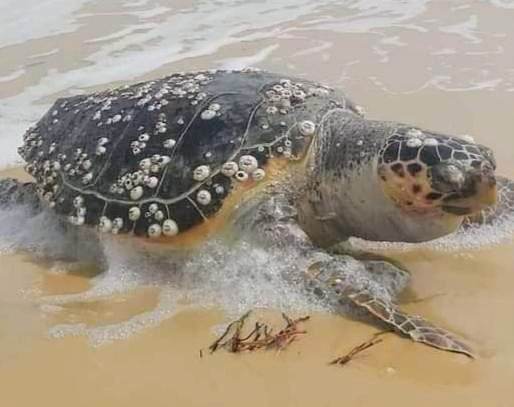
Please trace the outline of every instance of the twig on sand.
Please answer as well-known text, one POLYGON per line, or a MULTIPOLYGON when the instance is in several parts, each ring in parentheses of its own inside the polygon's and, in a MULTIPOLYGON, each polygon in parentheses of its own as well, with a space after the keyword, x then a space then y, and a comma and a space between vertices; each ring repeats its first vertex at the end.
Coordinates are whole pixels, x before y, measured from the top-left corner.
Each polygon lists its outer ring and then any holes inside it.
POLYGON ((242 337, 242 333, 245 323, 251 312, 250 310, 239 319, 230 323, 220 337, 208 347, 212 354, 219 349, 224 348, 234 353, 238 353, 244 351, 253 351, 259 349, 273 349, 282 350, 292 343, 298 336, 306 333, 306 331, 299 328, 298 325, 308 320, 309 316, 292 319, 282 312, 282 316, 286 323, 285 327, 275 334, 273 334, 273 328, 264 323, 257 321, 254 327, 250 333, 242 337))
POLYGON ((346 354, 333 360, 328 364, 333 365, 344 365, 351 361, 355 356, 364 351, 374 346, 383 341, 383 339, 379 337, 384 334, 391 332, 389 331, 383 331, 374 334, 371 338, 364 342, 358 345, 353 348, 346 354))

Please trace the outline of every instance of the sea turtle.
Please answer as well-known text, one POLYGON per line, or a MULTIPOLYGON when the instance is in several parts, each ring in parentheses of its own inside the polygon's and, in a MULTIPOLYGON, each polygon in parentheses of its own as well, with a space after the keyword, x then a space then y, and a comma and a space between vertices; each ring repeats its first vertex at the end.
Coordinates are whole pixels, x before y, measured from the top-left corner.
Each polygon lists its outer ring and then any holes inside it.
POLYGON ((292 245, 298 248, 305 286, 332 303, 359 308, 370 317, 376 317, 401 334, 437 348, 471 355, 471 349, 454 335, 420 317, 403 313, 393 300, 408 282, 408 272, 388 261, 359 259, 331 249, 352 236, 371 240, 417 242, 433 239, 456 230, 470 216, 487 209, 488 220, 502 212, 513 210, 514 183, 494 175, 495 165, 492 151, 468 138, 454 137, 395 122, 366 120, 360 107, 338 91, 311 81, 250 69, 238 71, 208 71, 173 74, 163 78, 88 95, 80 95, 58 99, 42 119, 25 133, 19 152, 36 183, 19 183, 12 179, 1 182, 2 200, 29 201, 36 211, 47 206, 76 226, 87 225, 107 234, 123 234, 164 243, 177 250, 193 247, 230 227, 233 233, 253 233, 255 244, 278 247, 292 245), (496 204, 497 184, 501 184, 500 204, 496 204))

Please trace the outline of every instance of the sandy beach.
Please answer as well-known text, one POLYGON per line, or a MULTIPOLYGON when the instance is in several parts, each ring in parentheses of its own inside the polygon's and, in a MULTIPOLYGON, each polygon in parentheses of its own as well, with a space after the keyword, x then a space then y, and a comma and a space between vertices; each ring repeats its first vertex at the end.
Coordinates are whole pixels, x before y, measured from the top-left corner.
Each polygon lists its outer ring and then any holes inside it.
MULTIPOLYGON (((137 263, 116 263, 121 252, 108 247, 112 280, 99 280, 97 266, 46 253, 33 254, 55 241, 65 252, 67 245, 49 230, 46 244, 44 224, 33 235, 34 249, 19 243, 15 222, 0 214, 9 227, 0 227, 0 405, 17 407, 40 406, 315 406, 442 406, 513 407, 512 383, 514 376, 514 245, 512 224, 500 231, 486 230, 479 236, 459 236, 439 244, 374 249, 403 263, 412 273, 412 283, 402 299, 404 307, 460 334, 478 351, 476 360, 432 349, 391 334, 344 366, 328 366, 330 361, 371 337, 378 328, 324 311, 289 292, 275 291, 259 279, 211 287, 206 279, 198 293, 192 287, 184 300, 175 301, 173 287, 155 285, 167 272, 137 263), (266 351, 238 354, 221 351, 211 355, 207 350, 220 328, 244 310, 256 307, 255 314, 278 327, 284 298, 299 302, 290 308, 291 316, 311 315, 303 327, 308 331, 282 352, 266 351), (79 297, 101 283, 112 288, 118 275, 128 279, 112 293, 91 298, 79 297), (199 299, 207 296, 230 297, 214 306, 199 299)), ((350 1, 343 7, 332 2, 265 1, 250 3, 128 1, 49 1, 39 9, 29 0, 22 4, 8 1, 9 12, 0 18, 10 35, 0 36, 0 176, 25 177, 15 150, 26 127, 35 122, 55 98, 157 77, 175 71, 213 67, 239 67, 248 65, 314 79, 345 90, 374 118, 403 121, 447 133, 468 134, 495 150, 499 173, 514 178, 514 139, 512 135, 512 107, 514 103, 514 51, 512 47, 514 9, 500 1, 478 2, 413 1, 401 8, 390 5, 368 7, 364 1, 350 1), (17 8, 30 7, 24 18, 41 19, 30 32, 6 23, 23 18, 17 8)), ((214 276, 224 276, 221 268, 214 276)))

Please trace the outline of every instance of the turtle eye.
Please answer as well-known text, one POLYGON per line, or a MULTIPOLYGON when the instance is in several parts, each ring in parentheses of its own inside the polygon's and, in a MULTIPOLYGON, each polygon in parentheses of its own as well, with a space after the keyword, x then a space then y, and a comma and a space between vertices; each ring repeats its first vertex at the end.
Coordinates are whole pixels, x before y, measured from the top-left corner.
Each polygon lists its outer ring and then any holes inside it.
POLYGON ((455 192, 461 189, 464 183, 466 178, 463 171, 460 168, 453 164, 442 163, 437 165, 430 167, 428 173, 432 188, 436 191, 443 193, 455 192))

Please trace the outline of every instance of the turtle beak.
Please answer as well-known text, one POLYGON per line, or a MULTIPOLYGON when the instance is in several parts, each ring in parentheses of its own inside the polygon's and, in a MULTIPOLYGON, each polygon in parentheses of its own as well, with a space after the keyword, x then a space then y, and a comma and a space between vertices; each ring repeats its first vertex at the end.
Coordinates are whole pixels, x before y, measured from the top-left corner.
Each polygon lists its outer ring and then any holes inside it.
POLYGON ((475 214, 487 208, 495 205, 497 201, 497 195, 496 180, 492 166, 485 162, 477 168, 472 170, 466 175, 466 179, 459 191, 450 194, 443 199, 442 209, 446 212, 461 216, 475 214))

